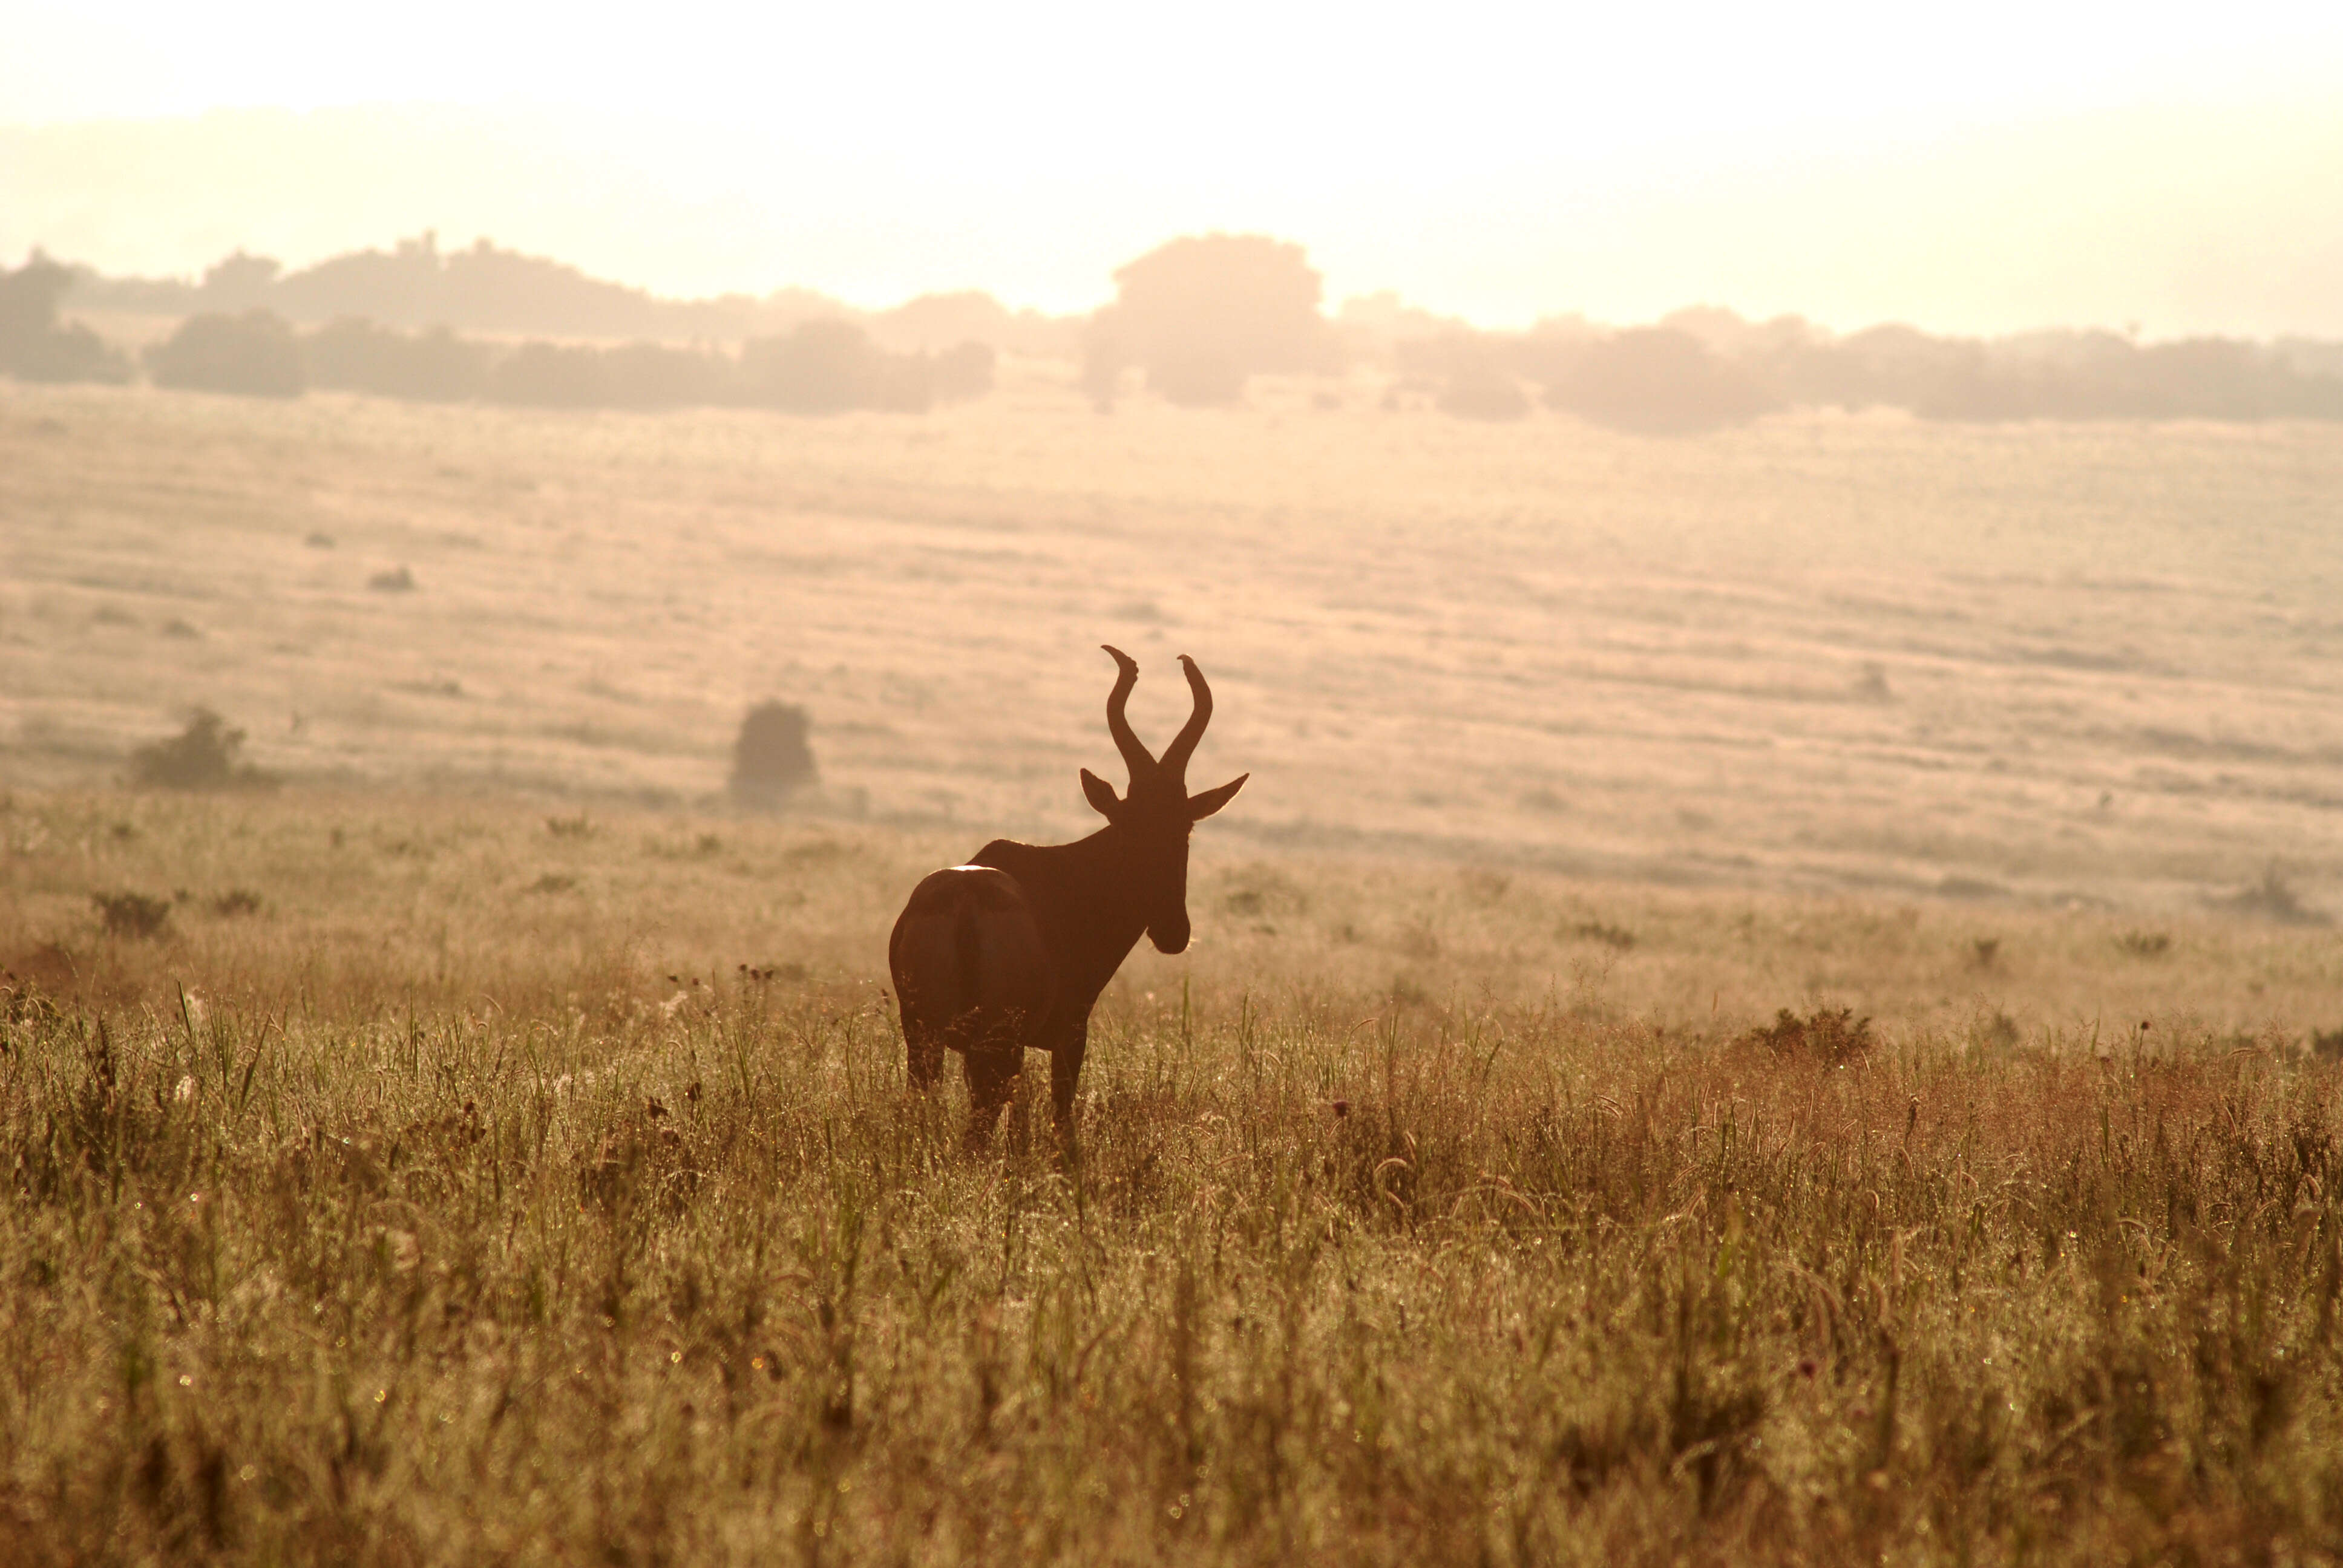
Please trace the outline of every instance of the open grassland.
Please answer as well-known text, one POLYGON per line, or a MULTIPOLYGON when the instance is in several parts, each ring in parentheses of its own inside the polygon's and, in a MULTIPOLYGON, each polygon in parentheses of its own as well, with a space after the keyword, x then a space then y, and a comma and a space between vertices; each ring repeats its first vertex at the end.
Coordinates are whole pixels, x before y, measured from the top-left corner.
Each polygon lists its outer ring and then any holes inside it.
POLYGON ((1170 655, 1199 657, 1222 698, 1197 777, 1255 776, 1222 829, 1269 848, 1408 850, 1676 884, 2099 900, 2171 912, 2248 887, 2275 859, 2314 909, 2343 906, 2343 431, 2331 425, 1930 427, 1899 417, 1798 416, 1692 441, 1627 437, 1549 417, 1494 427, 1387 407, 1381 382, 1260 385, 1250 408, 1193 413, 1140 400, 1104 418, 1089 411, 1060 367, 1012 362, 995 397, 926 417, 527 413, 317 397, 282 405, 130 389, 0 387, 0 779, 78 789, 120 777, 124 754, 205 702, 247 729, 259 764, 308 782, 702 802, 718 789, 742 709, 769 695, 809 705, 832 809, 1045 837, 1081 826, 1072 769, 1101 759, 1102 640, 1131 648, 1149 669, 1133 701, 1142 734, 1167 734, 1185 709, 1170 655), (411 589, 368 588, 403 567, 411 589))
POLYGON ((2099 911, 1631 888, 1480 867, 1263 853, 1209 823, 1198 837, 1192 955, 1136 957, 1101 1005, 1071 1161, 1036 1134, 962 1157, 954 1101, 910 1102, 877 967, 885 928, 912 876, 970 848, 965 836, 861 824, 307 793, 195 799, 17 792, 0 808, 0 1559, 13 1563, 1571 1562, 2325 1562, 2343 1555, 2341 946, 2331 932, 2185 911, 2150 926, 2099 911))

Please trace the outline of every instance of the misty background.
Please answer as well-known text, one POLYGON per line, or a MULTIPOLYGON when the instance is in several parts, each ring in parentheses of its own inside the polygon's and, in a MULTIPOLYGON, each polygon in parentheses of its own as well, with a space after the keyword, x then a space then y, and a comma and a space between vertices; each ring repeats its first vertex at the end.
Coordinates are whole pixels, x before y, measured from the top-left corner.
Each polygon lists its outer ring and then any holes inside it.
POLYGON ((1324 309, 1322 277, 1301 246, 1262 235, 1178 236, 1115 269, 1113 301, 1079 317, 1012 309, 979 289, 929 295, 872 312, 805 288, 677 301, 481 241, 448 253, 428 234, 288 271, 276 258, 235 252, 196 279, 114 277, 39 254, 0 278, 0 370, 33 381, 126 382, 139 370, 162 387, 287 397, 313 387, 414 399, 577 407, 766 407, 814 415, 861 408, 912 413, 990 392, 1001 354, 1078 363, 1092 407, 1108 413, 1134 373, 1145 390, 1185 407, 1237 404, 1254 376, 1395 371, 1383 401, 1396 409, 1417 398, 1454 417, 1512 421, 1539 406, 1623 430, 1677 435, 1723 427, 1795 407, 1896 408, 1931 419, 2343 417, 2343 344, 2303 337, 2141 342, 2137 331, 2054 329, 1985 339, 1936 337, 1897 323, 1840 335, 1795 315, 1755 323, 1723 307, 1686 307, 1646 326, 1612 328, 1576 314, 1545 317, 1524 332, 1491 332, 1415 307, 1389 289, 1324 309))
POLYGON ((1305 7, 1124 18, 1038 6, 973 17, 910 6, 809 17, 681 7, 649 35, 494 5, 347 23, 274 5, 87 15, 44 3, 21 11, 0 69, 0 749, 9 781, 71 789, 125 779, 156 746, 208 744, 207 777, 457 792, 482 788, 719 809, 745 715, 780 704, 813 760, 789 809, 1042 834, 1081 829, 1071 769, 1094 760, 1098 642, 1202 658, 1222 695, 1212 743, 1259 778, 1224 830, 1271 846, 1483 857, 1663 879, 2065 900, 2263 900, 2298 914, 2343 894, 2333 768, 2343 381, 2342 21, 2271 6, 2195 18, 2054 5, 1905 17, 1855 8, 1444 16, 1436 30, 1305 7))
POLYGON ((2322 8, 2264 4, 2194 12, 2099 5, 1976 5, 1954 16, 1886 15, 1868 6, 1449 9, 1435 26, 1322 5, 1185 7, 1177 21, 1037 4, 967 13, 923 4, 758 13, 699 3, 665 9, 656 28, 508 5, 418 4, 391 21, 334 21, 270 0, 186 11, 144 3, 95 9, 34 0, 11 8, 0 87, 0 257, 41 246, 116 274, 188 276, 239 247, 301 266, 433 229, 457 248, 479 236, 680 299, 805 286, 870 309, 963 287, 1061 316, 1105 303, 1111 269, 1177 233, 1269 232, 1306 241, 1336 300, 1388 288, 1436 313, 1515 330, 1558 311, 1632 323, 1704 302, 1761 318, 1796 313, 1844 332, 1890 320, 1957 337, 2136 323, 2150 337, 2343 335, 2343 19, 2322 8))

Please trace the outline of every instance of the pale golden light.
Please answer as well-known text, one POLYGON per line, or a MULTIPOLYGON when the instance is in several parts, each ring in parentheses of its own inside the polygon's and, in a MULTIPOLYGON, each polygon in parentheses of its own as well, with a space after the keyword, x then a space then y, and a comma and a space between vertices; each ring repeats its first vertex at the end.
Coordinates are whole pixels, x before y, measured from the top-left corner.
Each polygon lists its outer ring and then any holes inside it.
POLYGON ((1796 309, 1842 327, 1899 316, 1953 330, 2139 320, 2152 331, 2343 332, 2343 19, 2302 6, 2221 11, 1996 4, 1947 12, 1853 5, 1376 12, 1341 7, 883 6, 812 10, 702 5, 611 13, 439 1, 370 14, 300 5, 17 7, 0 75, 0 257, 38 245, 116 270, 189 272, 241 244, 298 262, 431 227, 455 244, 480 235, 675 294, 808 284, 868 305, 969 285, 1056 310, 1098 304, 1111 268, 1175 232, 1265 229, 1308 244, 1334 297, 1383 287, 1494 326, 1564 309, 1632 320, 1704 299, 1758 314, 1796 309))

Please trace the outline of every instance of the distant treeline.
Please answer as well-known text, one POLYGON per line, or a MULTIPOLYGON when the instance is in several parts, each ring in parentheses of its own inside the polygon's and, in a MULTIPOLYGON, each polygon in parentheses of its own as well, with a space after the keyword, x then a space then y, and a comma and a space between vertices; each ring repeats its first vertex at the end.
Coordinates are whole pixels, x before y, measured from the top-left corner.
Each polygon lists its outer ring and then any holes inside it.
POLYGON ((762 406, 816 413, 856 407, 913 410, 986 392, 1001 351, 1081 360, 1082 387, 1101 411, 1134 385, 1181 406, 1238 403, 1253 376, 1336 374, 1363 363, 1394 369, 1393 406, 1423 401, 1462 418, 1513 419, 1543 407, 1630 432, 1679 434, 1720 428, 1794 407, 1889 407, 1935 420, 2343 418, 2343 344, 2205 338, 2147 344, 2108 331, 2060 331, 1988 339, 1938 337, 1899 325, 1838 336, 1793 316, 1756 324, 1714 307, 1681 311, 1653 326, 1607 330, 1574 317, 1517 333, 1487 333, 1403 306, 1391 294, 1348 300, 1332 320, 1322 312, 1321 279, 1300 246, 1257 235, 1176 238, 1116 271, 1117 298, 1085 318, 1014 313, 980 292, 928 296, 890 311, 862 314, 807 290, 673 302, 486 244, 443 255, 430 237, 339 256, 288 275, 275 261, 236 254, 196 283, 107 279, 40 257, 0 279, 0 372, 36 380, 128 380, 130 358, 58 315, 64 307, 178 315, 178 332, 145 357, 157 385, 283 396, 314 386, 407 398, 575 407, 762 406), (463 333, 537 334, 515 347, 463 333), (550 340, 634 337, 622 347, 550 340))
POLYGON ((0 272, 0 372, 28 382, 126 382, 132 377, 129 358, 84 326, 62 324, 57 303, 74 281, 69 269, 37 255, 15 272, 0 272))
POLYGON ((526 407, 643 408, 720 406, 762 407, 813 415, 866 408, 911 413, 986 394, 993 383, 995 351, 983 344, 965 343, 940 354, 888 352, 877 347, 860 325, 830 319, 805 320, 785 335, 749 339, 739 352, 644 343, 601 347, 537 340, 500 346, 439 328, 410 333, 348 318, 302 334, 271 311, 254 309, 236 314, 206 313, 190 317, 146 356, 148 371, 158 387, 289 397, 313 387, 431 402, 481 401, 526 407))
POLYGON ((1524 334, 1482 334, 1453 327, 1397 345, 1398 363, 1410 380, 1448 411, 1465 417, 1510 418, 1527 414, 1533 387, 1547 407, 1614 427, 1663 435, 1716 428, 1795 407, 1896 407, 1929 419, 1985 422, 2023 420, 2343 418, 2343 347, 2296 340, 2269 345, 2212 337, 2146 345, 2107 331, 2045 332, 1989 340, 1935 337, 1906 326, 1884 326, 1837 337, 1795 317, 1753 325, 1727 311, 1707 308, 1678 312, 1657 326, 1604 332, 1575 320, 1545 324, 1524 334))
POLYGON ((673 300, 588 276, 574 266, 497 247, 484 238, 465 249, 443 253, 427 234, 385 250, 353 251, 288 274, 272 258, 237 253, 211 266, 198 282, 106 277, 86 267, 71 268, 70 307, 184 317, 264 308, 297 324, 317 325, 350 317, 407 329, 445 327, 460 331, 558 337, 734 343, 786 334, 808 319, 858 322, 880 347, 896 352, 930 351, 973 340, 1001 351, 1071 357, 1078 321, 1013 311, 978 290, 923 297, 890 311, 865 313, 814 291, 787 287, 760 297, 735 294, 702 300, 673 300))

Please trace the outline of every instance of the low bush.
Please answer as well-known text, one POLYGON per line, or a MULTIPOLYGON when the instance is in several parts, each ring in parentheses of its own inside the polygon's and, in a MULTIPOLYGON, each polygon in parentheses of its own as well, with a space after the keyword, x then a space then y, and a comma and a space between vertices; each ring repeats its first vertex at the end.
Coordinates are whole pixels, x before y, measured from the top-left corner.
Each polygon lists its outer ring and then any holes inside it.
POLYGON ((186 319, 168 340, 148 350, 146 362, 157 387, 261 397, 288 397, 300 396, 308 381, 300 346, 288 324, 269 311, 255 309, 239 315, 203 314, 186 319))
POLYGON ((2331 923, 2328 915, 2304 903, 2282 868, 2273 860, 2257 881, 2223 902, 2238 912, 2288 925, 2323 926, 2331 923))
POLYGON ((208 789, 264 785, 273 780, 252 765, 239 763, 237 758, 246 739, 245 730, 230 728, 221 715, 199 707, 178 735, 146 744, 135 749, 130 756, 130 781, 138 786, 183 789, 208 789))
POLYGON ((128 891, 92 894, 92 903, 98 911, 105 930, 110 935, 146 940, 161 935, 168 924, 173 907, 172 900, 128 891))
POLYGON ((1876 1043, 1871 1030, 1871 1019, 1856 1019, 1850 1009, 1817 1009, 1803 1019, 1786 1008, 1778 1010, 1774 1024, 1750 1030, 1744 1038, 1745 1043, 1761 1046, 1784 1058, 1816 1061, 1834 1067, 1865 1058, 1876 1043))
POLYGON ((750 709, 745 716, 736 739, 729 787, 735 799, 752 803, 772 803, 815 781, 818 770, 809 743, 809 719, 803 708, 769 699, 750 709))

